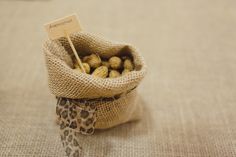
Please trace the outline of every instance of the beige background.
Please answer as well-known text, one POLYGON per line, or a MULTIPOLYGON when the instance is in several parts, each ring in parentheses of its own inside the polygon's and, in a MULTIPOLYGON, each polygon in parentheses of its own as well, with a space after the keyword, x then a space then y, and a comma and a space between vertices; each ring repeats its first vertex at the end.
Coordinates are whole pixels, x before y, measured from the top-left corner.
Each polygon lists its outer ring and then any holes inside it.
POLYGON ((51 20, 74 12, 78 13, 84 29, 88 31, 112 40, 131 43, 140 49, 149 67, 148 74, 139 89, 141 97, 141 103, 145 106, 145 110, 142 121, 126 124, 109 130, 97 132, 94 136, 81 138, 81 142, 88 156, 141 157, 167 157, 176 156, 199 157, 231 157, 236 156, 236 2, 232 0, 145 0, 122 0, 116 1, 108 0, 98 1, 86 0, 82 1, 74 0, 67 1, 53 0, 32 1, 8 0, 0 0, 0 103, 1 107, 0 114, 0 156, 41 157, 52 157, 65 156, 59 137, 58 128, 54 123, 55 105, 55 98, 50 94, 47 84, 47 76, 41 44, 47 35, 43 29, 43 24, 51 20))

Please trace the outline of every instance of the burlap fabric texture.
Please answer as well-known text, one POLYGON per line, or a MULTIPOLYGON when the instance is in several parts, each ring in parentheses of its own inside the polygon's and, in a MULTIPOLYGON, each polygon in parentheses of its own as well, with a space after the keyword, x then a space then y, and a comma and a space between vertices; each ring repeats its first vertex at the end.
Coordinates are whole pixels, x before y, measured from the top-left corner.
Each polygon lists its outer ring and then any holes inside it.
POLYGON ((135 70, 127 74, 127 75, 112 79, 108 78, 105 79, 94 77, 90 75, 73 71, 73 61, 72 63, 73 54, 69 44, 66 38, 61 38, 57 40, 48 40, 44 43, 43 48, 46 60, 46 64, 48 72, 49 86, 50 89, 53 94, 58 97, 68 98, 72 100, 74 99, 94 101, 97 109, 96 116, 98 117, 94 128, 101 129, 109 128, 128 121, 134 120, 139 118, 141 109, 137 104, 137 99, 136 88, 145 75, 146 71, 146 66, 143 59, 135 48, 127 44, 115 43, 106 40, 86 32, 82 32, 71 35, 72 41, 79 55, 87 55, 92 53, 96 53, 103 58, 109 58, 115 55, 128 55, 132 57, 135 65, 135 70))

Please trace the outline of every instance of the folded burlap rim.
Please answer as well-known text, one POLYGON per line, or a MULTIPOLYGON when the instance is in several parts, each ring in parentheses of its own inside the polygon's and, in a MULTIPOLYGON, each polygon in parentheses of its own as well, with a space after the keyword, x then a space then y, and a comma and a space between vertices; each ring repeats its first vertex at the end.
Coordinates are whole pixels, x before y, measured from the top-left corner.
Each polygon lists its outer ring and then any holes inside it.
POLYGON ((120 55, 124 54, 129 55, 133 58, 133 61, 135 66, 135 70, 131 72, 126 75, 116 78, 109 78, 103 79, 79 72, 73 70, 73 64, 71 59, 72 51, 66 38, 61 38, 57 40, 48 40, 44 43, 43 48, 45 54, 49 80, 49 87, 54 95, 59 97, 63 97, 75 99, 84 98, 90 98, 111 97, 118 94, 123 93, 134 88, 138 85, 145 75, 146 71, 146 65, 143 59, 139 53, 136 48, 128 44, 117 43, 115 42, 111 42, 86 32, 78 32, 80 33, 72 34, 71 37, 72 41, 77 51, 82 55, 87 55, 92 53, 96 53, 100 56, 104 58, 108 58, 115 55, 120 55))

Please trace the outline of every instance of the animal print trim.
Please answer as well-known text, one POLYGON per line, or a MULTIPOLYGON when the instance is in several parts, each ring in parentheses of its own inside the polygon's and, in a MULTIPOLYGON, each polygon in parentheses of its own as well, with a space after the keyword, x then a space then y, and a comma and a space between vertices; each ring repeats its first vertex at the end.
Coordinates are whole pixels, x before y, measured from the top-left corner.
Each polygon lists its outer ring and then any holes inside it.
POLYGON ((62 98, 57 98, 58 100, 56 110, 56 112, 60 119, 60 134, 62 143, 65 149, 66 153, 68 157, 78 157, 82 155, 83 154, 83 150, 79 143, 78 138, 79 140, 78 136, 82 136, 80 134, 86 135, 90 135, 94 133, 95 125, 97 117, 96 116, 96 104, 84 101, 82 104, 80 101, 76 101, 72 99, 62 98))
POLYGON ((59 120, 60 130, 60 134, 62 143, 65 149, 65 151, 68 157, 77 157, 82 156, 84 152, 83 151, 82 147, 81 147, 78 139, 81 134, 86 135, 91 135, 94 133, 96 120, 97 120, 96 113, 97 110, 96 105, 99 102, 113 101, 118 99, 135 89, 136 87, 132 89, 120 94, 108 98, 104 97, 92 99, 73 99, 58 97, 57 98, 56 114, 57 114, 59 120))

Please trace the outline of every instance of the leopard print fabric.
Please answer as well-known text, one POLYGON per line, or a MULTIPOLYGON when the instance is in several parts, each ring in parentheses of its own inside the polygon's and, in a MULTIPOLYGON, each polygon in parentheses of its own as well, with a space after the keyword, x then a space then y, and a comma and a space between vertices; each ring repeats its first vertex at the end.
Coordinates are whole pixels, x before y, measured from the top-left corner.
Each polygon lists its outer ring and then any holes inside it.
POLYGON ((92 102, 84 100, 80 100, 64 98, 57 98, 58 102, 57 103, 56 112, 59 117, 60 131, 61 140, 66 153, 68 157, 76 157, 83 156, 83 150, 79 143, 79 137, 82 134, 86 135, 90 135, 94 133, 94 131, 96 120, 96 102, 92 102))
POLYGON ((83 155, 84 153, 82 147, 80 146, 79 137, 81 134, 86 135, 91 135, 94 133, 96 121, 97 121, 97 110, 96 106, 99 102, 112 101, 116 100, 135 89, 136 87, 124 93, 116 95, 112 97, 106 98, 107 97, 102 98, 88 99, 73 99, 58 97, 57 98, 56 114, 57 114, 60 127, 60 132, 61 140, 66 152, 67 156, 72 157, 80 157, 85 155, 83 155))

